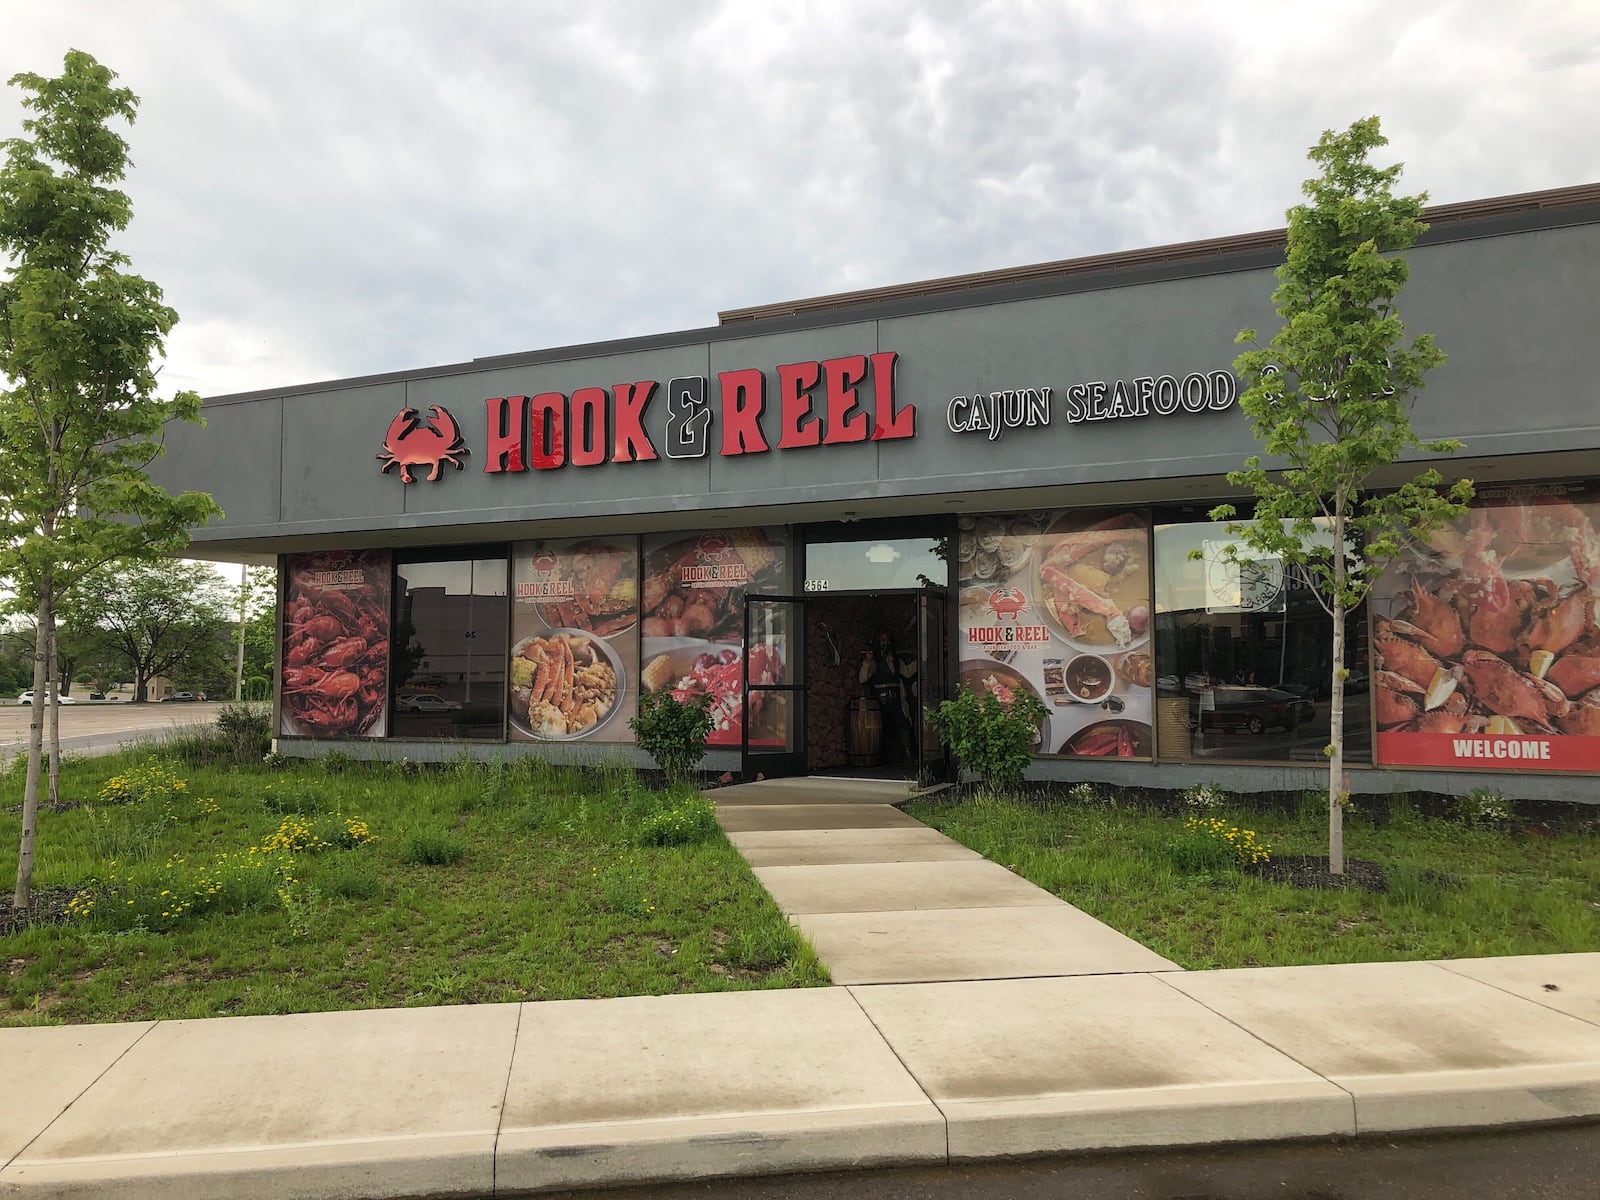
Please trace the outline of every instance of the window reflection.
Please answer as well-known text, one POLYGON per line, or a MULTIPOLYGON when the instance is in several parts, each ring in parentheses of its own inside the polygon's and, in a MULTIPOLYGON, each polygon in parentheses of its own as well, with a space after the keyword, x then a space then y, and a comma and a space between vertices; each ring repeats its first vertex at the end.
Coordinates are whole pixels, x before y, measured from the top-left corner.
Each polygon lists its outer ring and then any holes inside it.
POLYGON ((397 567, 397 613, 393 671, 392 737, 503 739, 508 640, 507 561, 503 556, 457 560, 402 563, 397 567))
POLYGON ((805 548, 806 575, 805 591, 862 591, 919 588, 930 582, 939 587, 948 587, 947 539, 901 537, 810 543, 805 548))
MULTIPOLYGON (((1228 563, 1224 547, 1235 540, 1224 523, 1172 519, 1177 514, 1157 512, 1155 529, 1156 659, 1157 706, 1162 758, 1323 762, 1331 728, 1332 622, 1313 591, 1270 559, 1228 563)), ((1351 673, 1344 694, 1345 758, 1359 762, 1370 760, 1371 742, 1367 682, 1366 610, 1364 605, 1346 618, 1346 665, 1351 673)))

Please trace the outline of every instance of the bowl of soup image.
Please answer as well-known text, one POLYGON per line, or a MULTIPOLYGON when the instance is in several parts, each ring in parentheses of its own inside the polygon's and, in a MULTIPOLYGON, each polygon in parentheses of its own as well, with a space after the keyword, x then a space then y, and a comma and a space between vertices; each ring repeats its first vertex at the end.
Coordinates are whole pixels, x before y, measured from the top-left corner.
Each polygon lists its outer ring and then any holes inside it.
POLYGON ((1075 656, 1066 663, 1063 674, 1063 680, 1067 694, 1075 701, 1088 704, 1096 704, 1104 701, 1115 687, 1116 677, 1110 661, 1101 655, 1090 653, 1084 653, 1075 656))

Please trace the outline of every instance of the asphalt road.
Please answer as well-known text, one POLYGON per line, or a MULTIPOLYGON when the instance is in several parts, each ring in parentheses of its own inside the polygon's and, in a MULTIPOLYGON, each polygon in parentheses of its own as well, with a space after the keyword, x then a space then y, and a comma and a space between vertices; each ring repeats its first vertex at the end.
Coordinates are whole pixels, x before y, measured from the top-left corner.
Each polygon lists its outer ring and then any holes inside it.
MULTIPOLYGON (((63 751, 83 755, 107 754, 132 741, 156 738, 184 725, 212 722, 223 705, 217 702, 147 703, 107 702, 71 703, 60 707, 60 729, 63 751)), ((10 703, 0 707, 0 762, 26 750, 32 707, 10 703)))
POLYGON ((1465 1197, 1499 1200, 1593 1200, 1600 1195, 1600 1125, 1584 1124, 1505 1132, 1234 1148, 1090 1155, 962 1166, 729 1180, 594 1192, 542 1193, 546 1200, 595 1200, 705 1200, 729 1196, 745 1200, 835 1200, 870 1197, 874 1200, 1190 1200, 1460 1200, 1465 1197))

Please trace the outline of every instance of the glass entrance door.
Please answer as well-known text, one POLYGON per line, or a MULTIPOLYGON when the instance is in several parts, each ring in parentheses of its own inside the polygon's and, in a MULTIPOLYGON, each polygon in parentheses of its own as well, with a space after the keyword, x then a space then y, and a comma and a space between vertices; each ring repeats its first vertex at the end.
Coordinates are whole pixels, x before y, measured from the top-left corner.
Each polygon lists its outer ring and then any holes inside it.
POLYGON ((806 763, 804 740, 805 719, 804 644, 804 600, 798 597, 746 595, 744 618, 743 700, 744 719, 741 741, 741 772, 748 781, 761 774, 769 778, 805 773, 806 763))
POLYGON ((922 590, 917 596, 918 610, 916 736, 918 748, 918 775, 921 780, 940 780, 947 776, 947 759, 943 743, 932 717, 946 698, 947 674, 949 655, 948 632, 948 595, 943 590, 929 587, 922 590))

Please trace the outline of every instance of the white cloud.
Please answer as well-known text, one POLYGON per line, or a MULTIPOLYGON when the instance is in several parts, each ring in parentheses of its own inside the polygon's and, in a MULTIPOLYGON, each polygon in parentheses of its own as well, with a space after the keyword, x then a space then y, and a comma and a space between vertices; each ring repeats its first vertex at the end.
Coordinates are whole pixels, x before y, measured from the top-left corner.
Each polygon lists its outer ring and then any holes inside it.
MULTIPOLYGON (((720 308, 1270 227, 1297 198, 1306 148, 1322 130, 1376 111, 1408 168, 1404 184, 1443 202, 1600 179, 1600 147, 1585 121, 1600 86, 1600 11, 1586 0, 1530 6, 1512 21, 1501 3, 1129 5, 1028 3, 479 3, 106 3, 58 0, 9 10, 0 71, 54 72, 69 45, 92 51, 144 99, 133 141, 135 221, 123 244, 183 316, 164 378, 212 394, 713 323, 720 308)), ((16 130, 17 92, 0 93, 0 136, 16 130)))

